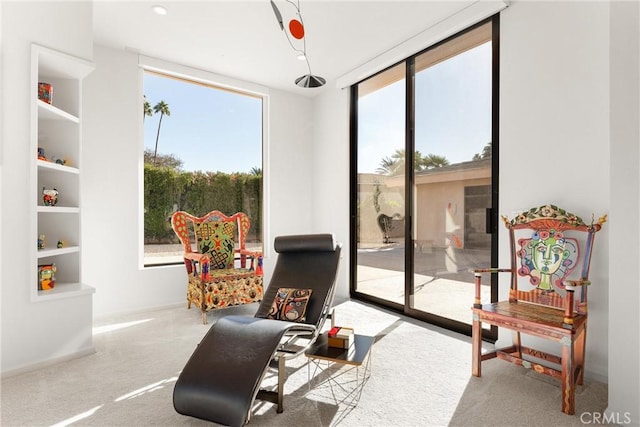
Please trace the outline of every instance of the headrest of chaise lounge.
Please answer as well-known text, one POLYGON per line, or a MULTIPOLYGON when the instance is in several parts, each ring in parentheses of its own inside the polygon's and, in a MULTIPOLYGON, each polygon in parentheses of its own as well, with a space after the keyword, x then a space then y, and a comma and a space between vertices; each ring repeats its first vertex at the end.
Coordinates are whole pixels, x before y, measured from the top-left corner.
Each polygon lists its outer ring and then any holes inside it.
POLYGON ((279 236, 275 238, 274 246, 277 253, 297 252, 310 252, 325 251, 332 252, 336 250, 336 243, 333 234, 325 234, 293 235, 283 236, 279 236))

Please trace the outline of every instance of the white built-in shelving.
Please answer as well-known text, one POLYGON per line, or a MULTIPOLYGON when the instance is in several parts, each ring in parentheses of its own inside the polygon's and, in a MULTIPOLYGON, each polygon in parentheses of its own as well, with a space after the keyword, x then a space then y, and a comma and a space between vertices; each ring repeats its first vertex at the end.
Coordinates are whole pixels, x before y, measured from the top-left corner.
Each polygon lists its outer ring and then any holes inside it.
POLYGON ((32 199, 34 204, 31 236, 33 243, 33 265, 29 283, 32 301, 44 301, 92 294, 95 290, 82 282, 81 269, 81 206, 80 193, 82 133, 81 124, 82 80, 95 68, 91 62, 38 45, 32 45, 31 110, 32 199), (38 290, 38 265, 55 263, 57 268, 55 288, 49 290, 38 290), (38 99, 38 82, 51 84, 53 89, 51 104, 38 99), (55 206, 44 206, 42 188, 59 190, 58 201, 55 206), (38 249, 37 240, 43 234, 47 245, 42 249, 38 249), (38 159, 38 149, 43 149, 47 160, 38 159), (62 247, 57 246, 58 241, 64 241, 62 247), (57 159, 62 160, 64 164, 55 163, 57 159))

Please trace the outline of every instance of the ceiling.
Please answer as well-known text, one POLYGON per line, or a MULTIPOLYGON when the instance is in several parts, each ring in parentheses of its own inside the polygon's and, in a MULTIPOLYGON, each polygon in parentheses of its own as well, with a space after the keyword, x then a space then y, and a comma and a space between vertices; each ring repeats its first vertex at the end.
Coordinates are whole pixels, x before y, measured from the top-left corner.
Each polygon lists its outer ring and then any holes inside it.
MULTIPOLYGON (((323 76, 328 82, 323 88, 299 88, 293 83, 296 78, 308 73, 306 63, 298 59, 276 19, 269 0, 151 1, 99 1, 94 1, 94 39, 97 44, 135 52, 159 59, 270 87, 313 96, 329 88, 335 88, 336 79, 375 57, 477 1, 454 0, 444 1, 419 0, 405 1, 382 1, 300 0, 299 4, 305 28, 306 49, 313 74, 323 76), (152 11, 152 5, 162 5, 169 11, 164 17, 152 11)), ((289 20, 295 17, 295 8, 285 0, 274 0, 283 15, 285 29, 289 20)))

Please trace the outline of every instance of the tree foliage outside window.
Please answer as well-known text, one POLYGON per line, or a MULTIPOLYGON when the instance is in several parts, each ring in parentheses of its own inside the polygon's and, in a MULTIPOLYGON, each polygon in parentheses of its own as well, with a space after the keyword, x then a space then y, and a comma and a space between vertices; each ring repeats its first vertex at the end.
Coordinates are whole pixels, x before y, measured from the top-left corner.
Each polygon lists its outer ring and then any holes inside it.
POLYGON ((144 172, 145 244, 175 244, 179 243, 170 225, 170 217, 175 211, 182 210, 197 216, 202 216, 214 209, 226 213, 245 212, 251 220, 251 228, 248 234, 248 241, 257 242, 261 237, 262 187, 262 175, 242 174, 229 174, 218 172, 185 172, 169 167, 146 163, 144 172))
MULTIPOLYGON (((406 155, 404 149, 398 149, 389 157, 384 157, 376 171, 381 174, 392 176, 398 175, 405 172, 406 155)), ((449 161, 443 156, 434 154, 422 155, 418 150, 414 154, 414 171, 418 172, 449 165, 449 161)))
POLYGON ((489 142, 483 147, 483 149, 482 153, 477 153, 473 156, 473 160, 480 160, 490 158, 492 157, 492 144, 493 143, 489 142))

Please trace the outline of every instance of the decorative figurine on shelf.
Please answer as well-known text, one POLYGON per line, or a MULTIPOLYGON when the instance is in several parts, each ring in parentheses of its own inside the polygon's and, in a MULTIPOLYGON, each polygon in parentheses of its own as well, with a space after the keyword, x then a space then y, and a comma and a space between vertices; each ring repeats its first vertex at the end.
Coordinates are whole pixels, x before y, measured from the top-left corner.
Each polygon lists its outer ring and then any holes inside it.
POLYGON ((38 236, 38 249, 45 249, 46 245, 46 236, 43 234, 42 234, 38 236))
POLYGON ((63 248, 65 245, 65 241, 63 240, 58 240, 57 244, 57 248, 63 248))
POLYGON ((63 159, 55 157, 51 160, 57 164, 61 165, 65 165, 67 164, 67 160, 65 159, 63 159))
POLYGON ((44 186, 43 188, 43 202, 45 206, 54 206, 57 204, 58 198, 58 193, 57 189, 54 188, 50 190, 46 190, 44 186))
POLYGON ((53 103, 52 102, 52 91, 53 93, 52 85, 48 83, 43 82, 39 82, 38 85, 38 99, 49 104, 53 103))
POLYGON ((44 148, 40 147, 38 147, 38 160, 41 160, 48 161, 48 160, 45 155, 45 151, 44 148))
POLYGON ((55 278, 55 274, 57 270, 55 263, 50 264, 38 265, 38 290, 50 290, 54 288, 56 279, 55 278))

